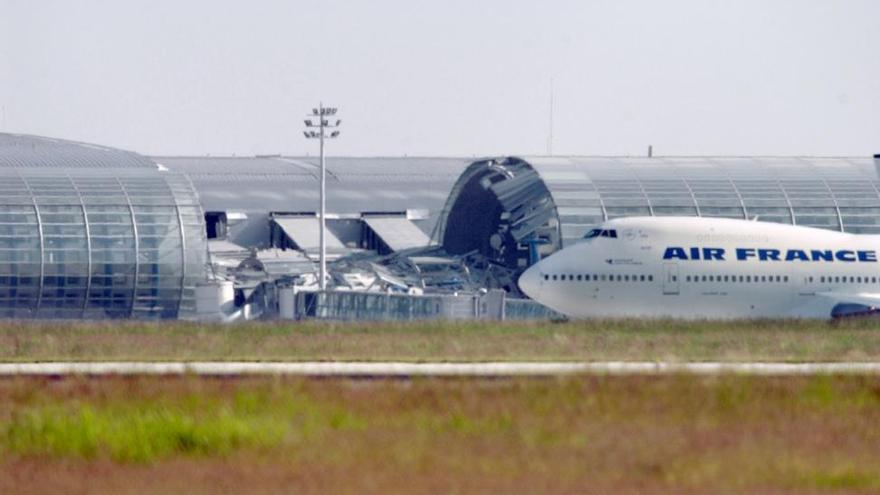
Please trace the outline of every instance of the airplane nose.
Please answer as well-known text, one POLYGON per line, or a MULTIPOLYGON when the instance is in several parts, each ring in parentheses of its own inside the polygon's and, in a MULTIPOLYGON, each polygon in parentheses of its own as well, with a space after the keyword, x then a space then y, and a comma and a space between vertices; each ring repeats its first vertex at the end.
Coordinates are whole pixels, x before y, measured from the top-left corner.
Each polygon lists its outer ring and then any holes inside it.
POLYGON ((530 299, 536 300, 540 293, 542 285, 542 276, 537 265, 533 265, 520 275, 518 282, 519 287, 523 293, 527 295, 530 299))

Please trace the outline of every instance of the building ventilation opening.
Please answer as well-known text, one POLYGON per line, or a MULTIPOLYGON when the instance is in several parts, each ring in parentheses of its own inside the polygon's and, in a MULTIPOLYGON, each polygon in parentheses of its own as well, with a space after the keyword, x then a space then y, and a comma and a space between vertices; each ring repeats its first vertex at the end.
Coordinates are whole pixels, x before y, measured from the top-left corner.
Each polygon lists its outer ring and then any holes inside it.
POLYGON ((478 161, 469 166, 454 186, 439 221, 435 236, 448 254, 465 257, 472 268, 483 272, 486 288, 502 288, 514 294, 520 294, 516 282, 518 275, 534 261, 534 253, 530 254, 537 245, 544 256, 560 248, 561 240, 556 208, 549 191, 535 170, 525 161, 515 158, 478 161))

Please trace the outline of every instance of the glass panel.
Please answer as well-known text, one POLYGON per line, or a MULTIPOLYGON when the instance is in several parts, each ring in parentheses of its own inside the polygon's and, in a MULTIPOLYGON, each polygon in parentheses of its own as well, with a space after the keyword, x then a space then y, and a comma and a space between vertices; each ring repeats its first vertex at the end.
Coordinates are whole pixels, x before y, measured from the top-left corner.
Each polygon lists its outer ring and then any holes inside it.
POLYGON ((880 234, 880 226, 845 226, 844 231, 849 233, 860 234, 880 234))
POLYGON ((866 216, 843 216, 842 219, 844 225, 848 227, 852 225, 880 225, 880 217, 866 216))
POLYGON ((650 210, 646 207, 607 207, 606 210, 609 219, 630 216, 650 216, 650 210))
POLYGON ((743 208, 739 207, 720 207, 706 206, 700 205, 700 212, 701 216, 710 217, 739 218, 744 218, 743 208))
POLYGON ((697 216, 697 211, 695 207, 684 207, 662 206, 653 206, 653 212, 655 216, 697 216))
POLYGON ((797 225, 820 227, 825 227, 838 228, 839 224, 837 216, 800 215, 795 215, 797 225))

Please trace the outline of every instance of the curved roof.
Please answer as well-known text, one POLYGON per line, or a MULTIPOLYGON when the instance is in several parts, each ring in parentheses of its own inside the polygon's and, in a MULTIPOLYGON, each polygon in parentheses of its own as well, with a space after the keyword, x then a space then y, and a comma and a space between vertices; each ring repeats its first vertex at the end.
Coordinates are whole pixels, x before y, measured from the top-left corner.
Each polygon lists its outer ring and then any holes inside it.
POLYGON ((644 158, 571 157, 560 158, 535 157, 525 159, 539 174, 554 198, 561 223, 563 242, 579 239, 587 228, 609 218, 643 215, 687 215, 738 218, 758 218, 766 221, 788 223, 859 233, 880 233, 880 183, 874 161, 870 158, 762 157, 678 157, 644 158))
MULTIPOLYGON (((306 211, 315 209, 318 192, 316 185, 320 178, 319 160, 314 157, 267 156, 263 157, 153 157, 157 162, 168 169, 182 173, 191 179, 201 196, 207 210, 225 210, 306 211)), ((401 210, 409 208, 439 209, 445 200, 450 189, 470 160, 453 158, 334 158, 326 158, 328 210, 335 213, 350 213, 366 209, 381 210, 401 210)))
MULTIPOLYGON (((293 157, 276 155, 253 157, 154 157, 155 161, 170 170, 186 174, 198 192, 204 209, 208 211, 240 211, 248 214, 248 220, 230 233, 234 241, 248 246, 268 238, 268 223, 265 219, 270 212, 312 212, 318 210, 320 170, 318 157, 293 157)), ((331 157, 326 159, 327 175, 327 211, 331 214, 343 214, 413 210, 427 210, 427 220, 417 222, 426 233, 432 229, 453 185, 471 161, 463 158, 390 157, 331 157)))
POLYGON ((0 133, 0 167, 17 168, 63 168, 67 169, 144 168, 156 169, 155 163, 148 158, 132 152, 89 144, 37 136, 0 133))

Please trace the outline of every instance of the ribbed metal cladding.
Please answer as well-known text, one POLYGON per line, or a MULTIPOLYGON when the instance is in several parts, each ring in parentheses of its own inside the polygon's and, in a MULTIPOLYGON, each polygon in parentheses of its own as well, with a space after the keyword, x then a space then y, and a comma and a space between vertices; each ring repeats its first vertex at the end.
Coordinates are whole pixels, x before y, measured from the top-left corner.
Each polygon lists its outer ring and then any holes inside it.
MULTIPOLYGON (((155 167, 111 166, 79 167, 75 165, 88 161, 89 151, 78 150, 80 160, 70 167, 39 165, 43 152, 37 139, 34 154, 18 153, 15 166, 0 166, 0 317, 21 318, 174 318, 194 312, 195 285, 204 279, 207 251, 203 212, 192 184, 182 175, 159 171, 155 167), (27 167, 28 159, 36 161, 36 166, 27 167)), ((94 151, 103 157, 103 148, 94 151)))
POLYGON ((0 133, 0 168, 90 168, 109 169, 132 168, 155 169, 155 163, 150 159, 138 154, 122 150, 90 144, 46 137, 0 133))
POLYGON ((523 240, 538 236, 547 242, 541 249, 544 255, 580 240, 586 232, 608 219, 632 216, 690 216, 744 218, 809 226, 854 233, 880 234, 880 186, 875 161, 870 158, 754 157, 654 157, 650 158, 586 157, 537 157, 533 158, 503 158, 474 162, 455 185, 439 221, 437 240, 445 245, 479 248, 487 256, 515 270, 522 269, 523 240), (511 258, 509 242, 480 246, 453 241, 461 238, 507 234, 521 255, 511 258), (491 176, 491 184, 481 188, 475 185, 491 176), (485 232, 475 232, 474 227, 486 225, 485 232), (517 182, 516 188, 507 187, 506 181, 517 182), (487 215, 499 215, 495 221, 486 220, 487 215), (505 172, 491 174, 493 167, 505 172), (507 223, 500 216, 515 219, 507 223))

